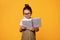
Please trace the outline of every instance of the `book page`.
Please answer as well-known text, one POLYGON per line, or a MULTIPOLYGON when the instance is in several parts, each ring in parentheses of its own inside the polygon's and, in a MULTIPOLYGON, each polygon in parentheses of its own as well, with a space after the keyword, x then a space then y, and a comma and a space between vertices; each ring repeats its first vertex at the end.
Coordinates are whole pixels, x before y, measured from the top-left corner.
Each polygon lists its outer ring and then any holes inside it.
POLYGON ((24 20, 23 22, 22 20, 23 25, 25 25, 28 30, 31 26, 32 28, 32 21, 31 20, 29 21, 24 20))
POLYGON ((33 27, 40 27, 41 23, 41 22, 40 18, 33 18, 33 27))

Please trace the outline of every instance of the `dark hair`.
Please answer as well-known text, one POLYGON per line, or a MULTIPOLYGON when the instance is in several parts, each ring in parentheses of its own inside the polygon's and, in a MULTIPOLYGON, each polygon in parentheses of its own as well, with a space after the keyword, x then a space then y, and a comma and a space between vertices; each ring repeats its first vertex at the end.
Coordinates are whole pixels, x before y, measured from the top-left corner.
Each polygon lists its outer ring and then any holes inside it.
POLYGON ((27 9, 31 12, 32 15, 32 10, 30 6, 27 4, 25 4, 25 7, 23 9, 23 13, 24 15, 24 10, 27 9))

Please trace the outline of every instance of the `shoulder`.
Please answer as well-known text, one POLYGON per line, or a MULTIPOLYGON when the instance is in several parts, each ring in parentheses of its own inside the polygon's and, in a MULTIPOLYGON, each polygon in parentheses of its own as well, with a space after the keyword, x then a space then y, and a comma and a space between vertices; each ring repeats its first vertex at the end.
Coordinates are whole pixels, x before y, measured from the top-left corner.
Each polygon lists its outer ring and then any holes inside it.
POLYGON ((22 18, 21 20, 20 18, 20 22, 24 20, 26 18, 22 18))

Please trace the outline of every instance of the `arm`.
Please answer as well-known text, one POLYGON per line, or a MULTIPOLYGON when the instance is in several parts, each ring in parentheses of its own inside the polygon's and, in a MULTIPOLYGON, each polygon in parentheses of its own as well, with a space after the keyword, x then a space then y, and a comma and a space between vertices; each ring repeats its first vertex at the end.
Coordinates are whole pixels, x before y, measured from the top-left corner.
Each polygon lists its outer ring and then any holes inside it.
POLYGON ((23 25, 22 21, 21 19, 19 26, 20 24, 20 28, 19 31, 21 32, 27 28, 23 25))
POLYGON ((22 29, 21 26, 19 31, 22 32, 22 29))
POLYGON ((25 26, 21 26, 20 28, 20 32, 24 31, 25 29, 26 31, 26 27, 25 26))

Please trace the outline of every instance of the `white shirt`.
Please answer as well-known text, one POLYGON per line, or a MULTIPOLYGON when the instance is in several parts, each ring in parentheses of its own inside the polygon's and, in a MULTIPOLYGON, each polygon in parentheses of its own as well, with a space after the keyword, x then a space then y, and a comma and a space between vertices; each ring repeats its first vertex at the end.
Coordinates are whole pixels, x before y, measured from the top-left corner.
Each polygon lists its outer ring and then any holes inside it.
POLYGON ((19 25, 22 26, 23 25, 22 22, 23 20, 27 20, 28 21, 32 20, 32 18, 27 19, 25 16, 20 22, 19 25))

